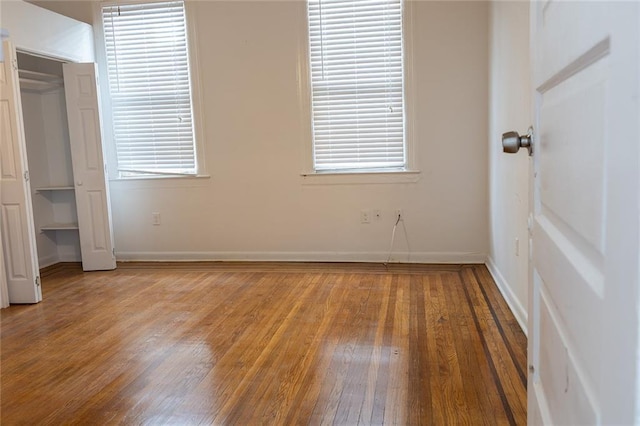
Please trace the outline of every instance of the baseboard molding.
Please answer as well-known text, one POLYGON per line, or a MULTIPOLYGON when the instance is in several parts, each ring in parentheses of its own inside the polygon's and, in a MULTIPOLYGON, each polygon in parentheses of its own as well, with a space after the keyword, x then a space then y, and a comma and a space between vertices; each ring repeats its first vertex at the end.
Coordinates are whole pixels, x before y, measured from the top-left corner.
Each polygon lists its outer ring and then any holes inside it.
MULTIPOLYGON (((117 251, 116 255, 117 261, 272 261, 329 262, 383 262, 387 260, 388 253, 380 252, 125 252, 117 251)), ((390 263, 436 263, 469 264, 486 263, 486 254, 482 253, 448 252, 422 252, 416 253, 396 252, 391 258, 390 263)))
POLYGON ((81 257, 76 254, 67 254, 59 255, 55 254, 57 255, 52 255, 38 259, 38 266, 40 270, 55 265, 59 263, 67 263, 71 262, 72 263, 81 262, 81 257))
POLYGON ((43 269, 56 264, 60 262, 59 257, 56 255, 52 255, 44 257, 38 259, 38 263, 39 269, 43 269))
POLYGON ((40 269, 40 274, 41 278, 45 278, 61 272, 72 270, 82 270, 82 266, 81 262, 58 262, 54 264, 40 269))
POLYGON ((511 287, 503 276, 492 258, 489 256, 486 262, 487 267, 497 285, 498 288, 508 305, 525 335, 527 335, 527 313, 526 311, 511 289, 511 287))

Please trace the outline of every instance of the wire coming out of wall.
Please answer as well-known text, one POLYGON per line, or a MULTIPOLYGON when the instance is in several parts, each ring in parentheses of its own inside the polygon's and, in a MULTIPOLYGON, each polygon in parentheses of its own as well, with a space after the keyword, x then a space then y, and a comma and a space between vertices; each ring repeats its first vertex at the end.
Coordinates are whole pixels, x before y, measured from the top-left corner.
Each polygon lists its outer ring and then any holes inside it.
POLYGON ((406 243, 407 241, 407 250, 410 256, 410 250, 408 236, 405 225, 404 221, 400 212, 398 212, 396 220, 392 230, 391 237, 389 252, 386 261, 382 264, 388 268, 389 261, 390 262, 394 244, 396 231, 399 223, 402 222, 402 226, 406 243))

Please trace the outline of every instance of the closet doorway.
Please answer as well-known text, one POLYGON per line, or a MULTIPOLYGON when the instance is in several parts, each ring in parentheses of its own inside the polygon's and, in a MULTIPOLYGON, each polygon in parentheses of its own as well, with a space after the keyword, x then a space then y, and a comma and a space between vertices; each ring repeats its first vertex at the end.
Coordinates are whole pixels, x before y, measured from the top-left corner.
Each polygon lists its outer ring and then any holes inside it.
POLYGON ((95 63, 73 63, 22 51, 18 53, 10 42, 4 42, 6 57, 3 64, 2 101, 4 106, 2 148, 3 159, 2 202, 3 253, 5 260, 9 299, 10 303, 35 303, 41 300, 39 272, 41 268, 61 262, 81 262, 85 271, 114 269, 116 265, 113 243, 108 186, 102 143, 102 135, 95 63))

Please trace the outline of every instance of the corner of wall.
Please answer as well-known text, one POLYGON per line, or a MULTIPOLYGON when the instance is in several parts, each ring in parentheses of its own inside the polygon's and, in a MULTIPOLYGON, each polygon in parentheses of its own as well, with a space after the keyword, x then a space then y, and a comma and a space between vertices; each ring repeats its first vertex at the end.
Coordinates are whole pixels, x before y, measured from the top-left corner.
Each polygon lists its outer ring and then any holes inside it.
POLYGON ((500 143, 500 135, 503 131, 515 129, 522 132, 531 119, 531 105, 527 98, 530 94, 529 44, 528 34, 520 29, 528 27, 529 5, 523 2, 492 2, 489 11, 489 100, 488 104, 489 170, 488 175, 489 199, 489 252, 487 266, 497 285, 525 334, 527 330, 528 244, 527 220, 529 193, 529 162, 522 154, 513 156, 503 155, 500 143))
POLYGON ((527 335, 527 312, 513 292, 512 290, 513 286, 509 284, 501 273, 491 256, 489 256, 486 265, 494 280, 499 290, 515 317, 525 335, 527 335))

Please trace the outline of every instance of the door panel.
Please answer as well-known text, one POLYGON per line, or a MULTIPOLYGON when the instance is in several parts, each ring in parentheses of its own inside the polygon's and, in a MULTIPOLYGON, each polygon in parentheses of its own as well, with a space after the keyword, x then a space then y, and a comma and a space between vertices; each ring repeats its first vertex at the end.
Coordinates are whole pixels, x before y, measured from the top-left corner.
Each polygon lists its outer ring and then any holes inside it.
POLYGON ((1 211, 2 247, 5 266, 9 299, 9 303, 36 303, 42 299, 35 243, 35 231, 32 213, 31 196, 27 181, 28 173, 25 141, 19 90, 15 49, 10 42, 5 41, 3 45, 5 54, 5 61, 1 63, 0 82, 0 163, 2 167, 1 173, 1 211))
MULTIPOLYGON (((101 166, 102 160, 99 149, 102 147, 97 144, 101 143, 99 124, 96 122, 97 118, 94 108, 82 108, 79 110, 82 126, 83 136, 83 140, 88 142, 84 146, 84 170, 88 171, 101 173, 101 166)), ((90 93, 83 92, 81 96, 91 96, 90 93)))
POLYGON ((540 360, 540 385, 547 395, 547 400, 550 404, 549 410, 555 414, 554 420, 555 424, 578 425, 592 425, 597 424, 597 418, 594 398, 589 398, 588 394, 593 392, 592 386, 585 381, 587 376, 584 372, 579 371, 578 361, 572 357, 564 343, 570 339, 559 334, 563 328, 560 320, 553 315, 550 300, 544 293, 544 286, 542 286, 543 292, 541 296, 540 325, 540 339, 546 343, 541 347, 540 360), (563 407, 573 407, 573 410, 563 410, 563 407))
POLYGON ((606 85, 608 61, 604 58, 559 84, 542 93, 539 115, 541 128, 546 132, 540 135, 541 151, 540 169, 541 179, 540 185, 542 208, 552 214, 544 214, 555 223, 560 222, 572 229, 563 232, 580 251, 587 252, 595 251, 594 255, 601 257, 604 251, 604 154, 606 113, 605 109, 607 89, 606 85), (546 143, 546 135, 553 135, 553 143, 546 143), (567 123, 581 123, 577 126, 566 125, 567 123), (581 161, 573 161, 578 153, 581 161))
MULTIPOLYGON (((18 173, 15 160, 17 158, 13 144, 7 142, 2 144, 0 151, 1 172, 2 179, 7 179, 16 180, 18 173)), ((12 122, 12 116, 10 104, 8 99, 5 101, 4 96, 0 104, 0 118, 2 125, 0 128, 1 136, 3 141, 11 141, 15 132, 15 126, 12 122)), ((4 85, 5 84, 4 74, 0 83, 4 85)))
POLYGON ((548 2, 532 2, 532 33, 535 109, 533 232, 529 361, 533 371, 529 379, 529 418, 532 424, 633 424, 637 410, 638 391, 636 387, 638 350, 639 273, 637 265, 639 252, 638 199, 639 188, 638 145, 639 91, 637 76, 640 68, 638 32, 640 17, 638 4, 633 2, 548 2))
POLYGON ((100 113, 95 64, 64 64, 64 77, 70 140, 72 156, 79 229, 84 270, 110 270, 116 267, 113 244, 108 183, 106 177, 102 141, 100 113))
POLYGON ((550 0, 545 3, 539 2, 532 2, 532 6, 535 10, 534 16, 536 28, 536 33, 531 35, 535 38, 536 48, 534 52, 534 74, 537 82, 548 84, 554 82, 554 77, 563 79, 561 71, 576 71, 576 68, 566 66, 586 55, 597 55, 601 50, 600 43, 609 38, 610 2, 591 2, 588 7, 576 5, 566 1, 550 0))
MULTIPOLYGON (((22 237, 23 230, 26 225, 22 220, 24 216, 22 207, 17 204, 5 204, 2 205, 3 223, 3 233, 8 242, 8 246, 15 248, 15 253, 22 253, 26 250, 25 243, 22 237)), ((17 256, 10 252, 7 257, 7 272, 9 280, 24 280, 29 278, 29 269, 25 257, 17 255, 17 256)))
POLYGON ((93 245, 92 250, 96 252, 105 251, 109 249, 109 245, 107 242, 106 233, 101 231, 109 227, 107 218, 105 214, 108 208, 105 204, 105 198, 102 190, 96 191, 87 191, 87 199, 90 211, 91 227, 93 234, 91 241, 93 245))

